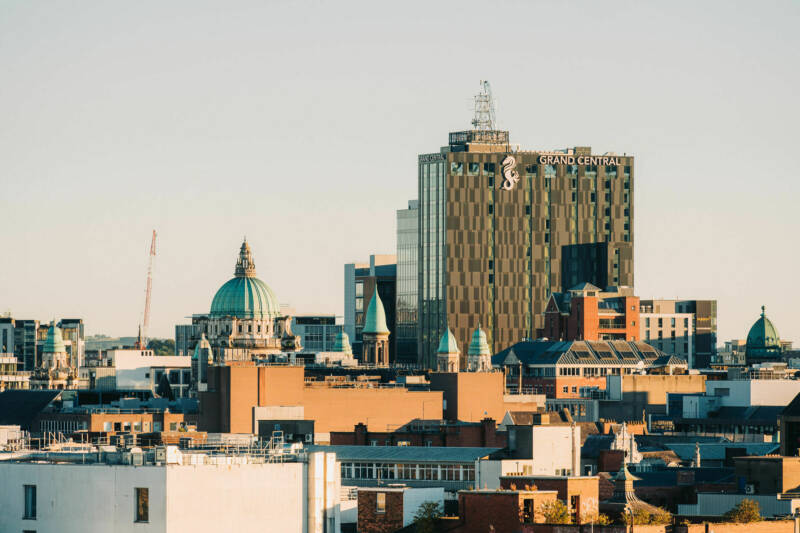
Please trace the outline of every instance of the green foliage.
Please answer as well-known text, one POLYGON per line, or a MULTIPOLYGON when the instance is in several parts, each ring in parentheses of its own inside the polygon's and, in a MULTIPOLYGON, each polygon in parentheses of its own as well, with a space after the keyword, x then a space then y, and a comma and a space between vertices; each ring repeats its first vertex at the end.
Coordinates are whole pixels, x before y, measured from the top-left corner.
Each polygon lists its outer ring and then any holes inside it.
POLYGON ((561 500, 545 501, 539 506, 539 511, 543 516, 547 524, 572 524, 572 517, 566 505, 561 500))
POLYGON ((149 339, 147 348, 154 351, 154 355, 175 355, 175 344, 174 340, 170 339, 149 339))
MULTIPOLYGON (((637 509, 633 515, 633 525, 667 525, 672 523, 672 515, 667 511, 659 508, 657 511, 652 512, 652 513, 644 509, 637 509)), ((625 513, 623 517, 623 522, 629 526, 631 523, 631 516, 629 513, 625 513)))
POLYGON ((440 505, 436 502, 428 501, 421 504, 414 516, 414 520, 416 527, 418 533, 434 533, 436 530, 436 525, 438 520, 442 515, 442 511, 440 505))
POLYGON ((584 524, 592 524, 600 526, 611 525, 612 521, 608 515, 601 513, 595 514, 591 514, 587 513, 581 516, 581 522, 584 524))
POLYGON ((743 499, 734 507, 724 515, 724 519, 729 522, 744 523, 756 522, 762 520, 759 503, 751 499, 743 499))

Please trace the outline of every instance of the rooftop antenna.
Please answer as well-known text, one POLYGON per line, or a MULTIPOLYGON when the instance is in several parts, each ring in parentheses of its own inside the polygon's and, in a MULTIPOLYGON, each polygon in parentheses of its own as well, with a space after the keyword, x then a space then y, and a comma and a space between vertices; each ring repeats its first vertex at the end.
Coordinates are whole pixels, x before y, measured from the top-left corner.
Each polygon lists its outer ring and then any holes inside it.
POLYGON ((495 107, 489 82, 485 80, 481 80, 480 84, 482 89, 480 93, 474 97, 474 117, 472 121, 473 127, 478 130, 495 130, 495 107))

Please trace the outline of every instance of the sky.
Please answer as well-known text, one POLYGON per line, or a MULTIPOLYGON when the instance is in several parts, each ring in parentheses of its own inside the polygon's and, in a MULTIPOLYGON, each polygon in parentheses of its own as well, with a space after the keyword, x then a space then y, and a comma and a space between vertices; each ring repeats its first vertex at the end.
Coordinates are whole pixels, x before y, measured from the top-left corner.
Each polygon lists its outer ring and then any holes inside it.
POLYGON ((640 298, 718 299, 718 341, 744 337, 764 306, 783 338, 800 342, 798 273, 800 108, 796 96, 800 81, 800 2, 650 2, 628 1, 365 2, 237 1, 40 2, 3 1, 0 14, 0 310, 19 318, 83 317, 88 334, 135 335, 143 310, 150 232, 157 229, 150 335, 170 338, 191 313, 207 312, 216 289, 231 277, 243 236, 251 243, 259 276, 297 313, 343 313, 343 264, 395 251, 395 211, 417 196, 417 154, 439 151, 450 131, 468 129, 480 79, 492 82, 499 124, 521 148, 546 150, 577 146, 635 155, 635 289, 640 298))

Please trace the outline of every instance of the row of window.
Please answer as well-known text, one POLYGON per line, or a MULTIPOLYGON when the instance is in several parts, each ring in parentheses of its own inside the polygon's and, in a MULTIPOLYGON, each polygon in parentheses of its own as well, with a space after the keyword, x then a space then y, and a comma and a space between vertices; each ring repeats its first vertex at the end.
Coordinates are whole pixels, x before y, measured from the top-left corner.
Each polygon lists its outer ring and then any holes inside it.
MULTIPOLYGON (((138 487, 134 489, 135 494, 134 503, 134 522, 149 522, 149 488, 138 487)), ((23 520, 37 520, 37 485, 23 485, 24 509, 23 520)))
MULTIPOLYGON (((452 161, 450 171, 452 175, 463 175, 464 171, 464 163, 460 161, 452 161)), ((481 163, 475 162, 467 162, 467 175, 477 176, 480 172, 481 167, 481 163)), ((493 176, 495 172, 496 167, 495 163, 483 163, 483 174, 493 176)), ((525 174, 536 175, 538 171, 538 165, 534 164, 525 166, 525 174)), ((566 165, 565 170, 567 174, 577 175, 578 171, 578 165, 566 165)), ((546 164, 545 167, 545 174, 552 175, 556 174, 557 165, 546 164)), ((618 167, 607 165, 605 169, 606 174, 613 175, 617 174, 618 167)), ((591 173, 597 173, 597 165, 585 165, 585 171, 591 173)), ((630 164, 624 167, 624 174, 629 176, 631 169, 630 164)))
POLYGON ((417 464, 395 463, 383 463, 341 462, 341 479, 392 480, 467 481, 475 481, 475 466, 471 464, 467 465, 455 464, 439 464, 425 463, 417 464))

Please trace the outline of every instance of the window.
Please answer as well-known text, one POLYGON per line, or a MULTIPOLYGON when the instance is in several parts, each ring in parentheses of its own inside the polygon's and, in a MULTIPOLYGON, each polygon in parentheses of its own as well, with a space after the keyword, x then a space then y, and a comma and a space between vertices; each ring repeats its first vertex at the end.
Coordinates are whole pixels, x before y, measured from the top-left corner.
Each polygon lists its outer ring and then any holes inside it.
POLYGON ((494 176, 495 170, 495 164, 493 163, 484 163, 483 167, 483 171, 485 175, 490 176, 494 176))
POLYGON ((523 523, 528 524, 532 524, 534 521, 534 500, 530 498, 525 498, 523 501, 523 523))
POLYGON ((488 212, 489 214, 493 214, 493 204, 489 204, 488 207, 488 212))
POLYGON ((526 215, 530 215, 531 213, 531 207, 530 205, 526 205, 525 210, 526 215))
POLYGON ((149 522, 149 488, 135 488, 135 522, 149 522))
POLYGON ((468 173, 471 175, 477 175, 479 172, 479 163, 475 162, 470 162, 468 165, 468 173))
POLYGON ((672 317, 671 320, 671 326, 674 327, 675 327, 676 323, 676 321, 675 317, 672 317))
POLYGON ((566 386, 565 385, 562 389, 563 394, 564 393, 568 393, 569 388, 566 386))
POLYGON ((379 514, 385 514, 386 510, 386 493, 381 492, 376 494, 376 512, 379 514))
POLYGON ((37 516, 36 507, 36 485, 24 485, 24 515, 22 519, 35 520, 37 516))
POLYGON ((572 393, 577 393, 577 388, 578 387, 574 386, 572 388, 572 393))
POLYGON ((463 172, 463 163, 454 161, 455 162, 451 162, 451 174, 456 175, 461 175, 463 172))

